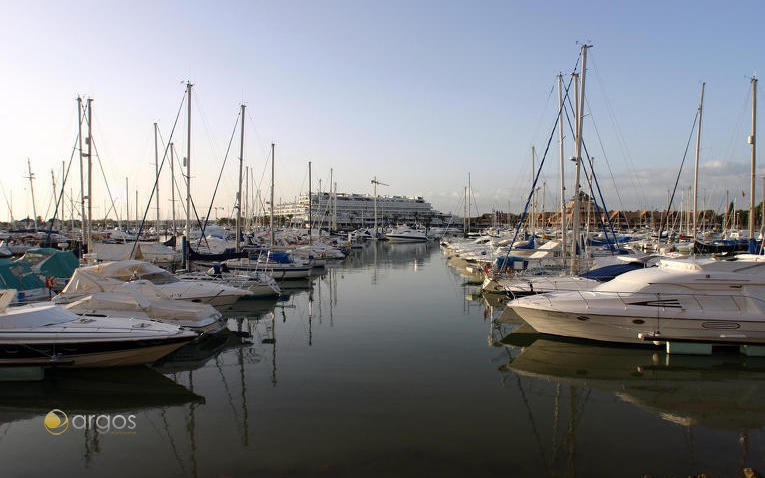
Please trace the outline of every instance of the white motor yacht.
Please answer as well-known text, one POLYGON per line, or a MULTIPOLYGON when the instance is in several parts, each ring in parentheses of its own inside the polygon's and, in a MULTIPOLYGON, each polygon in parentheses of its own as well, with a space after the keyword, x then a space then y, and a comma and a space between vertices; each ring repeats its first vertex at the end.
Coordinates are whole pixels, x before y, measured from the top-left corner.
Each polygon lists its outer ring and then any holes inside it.
POLYGON ((251 296, 252 292, 216 282, 196 280, 181 280, 166 270, 147 262, 132 260, 108 262, 82 268, 88 272, 105 277, 110 277, 124 281, 147 280, 158 287, 163 293, 175 300, 188 300, 194 302, 206 303, 215 306, 224 306, 232 304, 242 297, 251 296))
POLYGON ((588 291, 557 292, 520 298, 507 304, 539 333, 611 342, 634 343, 677 341, 692 341, 710 343, 765 343, 765 256, 751 256, 740 260, 720 261, 711 259, 685 260, 662 260, 657 267, 637 270, 623 274, 588 291))
POLYGON ((138 365, 155 361, 198 337, 198 333, 172 324, 121 317, 82 317, 55 304, 33 304, 15 307, 7 307, 15 294, 15 290, 9 290, 0 295, 0 366, 45 366, 96 367, 138 365))
POLYGON ((311 275, 312 264, 308 261, 294 260, 288 253, 280 252, 272 252, 267 254, 263 254, 256 260, 252 260, 247 258, 231 259, 223 262, 229 269, 235 272, 242 272, 263 271, 275 280, 298 279, 304 279, 311 275))
POLYGON ((179 279, 186 280, 195 280, 215 282, 220 282, 234 287, 252 292, 252 298, 277 297, 281 294, 281 290, 275 280, 263 271, 257 271, 259 270, 230 272, 226 264, 222 264, 211 267, 207 272, 192 272, 178 275, 179 279))
POLYGON ((429 239, 424 230, 413 229, 408 227, 399 227, 387 233, 383 236, 389 241, 402 243, 409 242, 427 242, 429 239))
POLYGON ((220 312, 208 304, 178 300, 174 300, 162 292, 160 288, 145 280, 127 282, 99 276, 78 268, 62 292, 53 299, 55 303, 63 305, 69 310, 79 315, 96 316, 102 315, 126 317, 151 320, 157 320, 182 326, 204 333, 215 333, 225 328, 225 323, 220 312))

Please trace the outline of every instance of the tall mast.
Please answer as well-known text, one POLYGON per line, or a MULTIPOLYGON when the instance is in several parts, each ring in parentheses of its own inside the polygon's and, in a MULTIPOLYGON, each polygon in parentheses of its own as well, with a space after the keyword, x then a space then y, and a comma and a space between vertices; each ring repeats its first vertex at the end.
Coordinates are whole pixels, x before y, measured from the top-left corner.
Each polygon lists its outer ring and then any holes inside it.
POLYGON ((186 245, 185 252, 185 266, 188 271, 189 265, 189 253, 191 218, 190 212, 191 210, 190 184, 191 176, 190 172, 191 168, 191 120, 192 104, 191 99, 192 84, 187 81, 187 92, 188 96, 187 101, 187 144, 186 167, 186 210, 185 233, 185 241, 186 245))
POLYGON ((330 171, 329 197, 329 202, 328 206, 330 215, 329 226, 330 231, 332 231, 334 224, 334 217, 333 194, 333 168, 331 168, 330 171))
POLYGON ((470 221, 471 209, 471 197, 472 193, 471 180, 471 175, 468 171, 468 178, 467 201, 467 231, 469 235, 471 227, 470 221))
POLYGON ((88 196, 87 233, 87 240, 88 252, 90 252, 91 239, 92 235, 91 223, 92 219, 92 142, 92 98, 88 98, 87 102, 88 130, 87 139, 88 175, 88 196))
POLYGON ((129 222, 130 218, 129 211, 129 189, 128 178, 126 175, 125 179, 126 203, 126 230, 130 229, 129 228, 129 222))
POLYGON ((537 194, 536 185, 534 184, 535 174, 535 148, 532 144, 531 151, 531 166, 532 164, 531 173, 532 185, 533 193, 532 191, 531 213, 529 219, 529 228, 532 235, 535 235, 536 231, 536 204, 537 194))
POLYGON ((270 211, 270 245, 269 249, 272 250, 274 245, 274 175, 275 145, 273 142, 271 145, 272 159, 271 161, 272 165, 271 172, 270 211))
POLYGON ((85 213, 84 199, 85 200, 83 155, 82 144, 82 98, 78 96, 77 98, 78 110, 78 141, 79 157, 80 173, 81 199, 80 203, 81 209, 81 238, 80 257, 81 259, 85 249, 86 239, 85 213))
POLYGON ((372 182, 373 182, 374 188, 374 221, 375 239, 377 236, 377 232, 378 230, 377 226, 378 222, 377 201, 377 191, 376 193, 377 181, 376 176, 375 176, 372 182))
POLYGON ((581 239, 580 234, 580 209, 579 199, 580 189, 581 149, 583 125, 583 114, 585 102, 585 91, 586 69, 587 49, 592 46, 586 44, 582 46, 582 59, 581 82, 577 97, 577 127, 576 150, 576 171, 574 224, 575 238, 573 251, 574 255, 571 266, 571 270, 572 274, 579 272, 579 261, 576 255, 576 246, 579 245, 581 239))
POLYGON ((171 203, 172 225, 172 229, 173 237, 177 236, 176 235, 176 225, 175 202, 175 192, 174 169, 174 145, 171 141, 170 145, 170 160, 171 182, 171 203))
POLYGON ((60 218, 61 230, 63 232, 65 225, 65 188, 66 182, 65 163, 66 162, 62 161, 61 198, 61 214, 60 218))
POLYGON ((247 231, 249 230, 249 208, 250 204, 249 187, 249 167, 245 165, 245 181, 244 179, 245 187, 244 215, 244 230, 247 231))
POLYGON ((562 256, 564 270, 566 265, 566 225, 565 202, 565 167, 564 154, 563 113, 562 74, 558 74, 558 81, 559 116, 559 144, 560 166, 560 216, 561 238, 561 250, 565 252, 562 256))
POLYGON ((698 109, 698 119, 697 138, 695 156, 694 178, 693 195, 693 223, 692 234, 693 240, 695 243, 697 231, 697 224, 698 186, 698 172, 700 152, 702 125, 703 99, 704 98, 705 82, 702 83, 700 101, 698 109))
POLYGON ((156 230, 157 238, 159 241, 160 227, 160 212, 159 189, 159 174, 158 151, 158 126, 156 122, 154 124, 155 162, 155 173, 156 189, 155 193, 156 217, 156 230))
POLYGON ((246 106, 242 103, 241 108, 241 121, 240 148, 239 167, 238 182, 236 228, 236 252, 240 252, 240 244, 242 209, 242 173, 243 165, 244 143, 244 130, 245 110, 246 106))
POLYGON ((312 190, 311 183, 312 177, 311 179, 312 174, 311 161, 309 161, 308 164, 308 214, 309 236, 309 246, 312 245, 312 190))
POLYGON ((580 98, 579 93, 579 74, 574 72, 573 76, 575 95, 575 154, 573 158, 575 165, 575 181, 572 217, 572 227, 571 256, 570 273, 573 275, 578 272, 578 262, 577 251, 579 247, 580 235, 580 203, 579 198, 580 188, 580 184, 579 131, 579 102, 580 98))
POLYGON ((468 218, 467 205, 467 199, 468 195, 467 193, 468 189, 466 185, 464 188, 463 211, 464 209, 463 229, 463 233, 464 233, 466 237, 468 232, 467 225, 468 218))
MULTIPOLYGON (((754 239, 754 226, 755 220, 754 215, 755 193, 755 178, 756 156, 756 103, 757 81, 756 75, 751 78, 752 88, 752 133, 749 139, 749 142, 751 146, 751 169, 750 192, 749 232, 750 245, 754 239)), ((750 252, 754 252, 752 249, 750 252)))
POLYGON ((33 218, 35 232, 38 229, 37 218, 35 198, 33 185, 34 175, 31 170, 31 161, 28 157, 28 178, 30 183, 30 187, 32 199, 33 213, 33 218))
POLYGON ((543 182, 542 188, 541 211, 541 225, 542 233, 544 233, 546 224, 545 217, 545 206, 546 186, 546 182, 543 182))

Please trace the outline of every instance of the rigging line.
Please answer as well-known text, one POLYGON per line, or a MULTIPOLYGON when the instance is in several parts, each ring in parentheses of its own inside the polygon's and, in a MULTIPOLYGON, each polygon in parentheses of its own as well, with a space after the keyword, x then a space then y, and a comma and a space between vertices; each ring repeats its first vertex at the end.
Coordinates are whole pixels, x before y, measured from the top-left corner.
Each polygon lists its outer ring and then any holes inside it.
MULTIPOLYGON (((517 238, 521 226, 525 220, 530 202, 533 196, 536 185, 540 175, 555 132, 557 130, 559 118, 562 113, 561 111, 565 105, 565 103, 558 107, 558 113, 555 118, 552 129, 550 133, 544 153, 542 157, 533 182, 522 213, 517 224, 513 238, 507 250, 505 257, 500 266, 500 272, 503 272, 509 262, 508 260, 511 251, 517 238)), ((570 78, 565 90, 565 96, 567 99, 570 86, 573 80, 573 76, 570 78)), ((577 65, 579 60, 577 57, 577 65)))
POLYGON ((751 88, 747 85, 745 98, 738 113, 736 122, 729 141, 728 146, 726 149, 726 153, 723 157, 726 161, 730 161, 732 159, 734 146, 739 135, 740 128, 744 118, 744 115, 751 100, 751 88))
MULTIPOLYGON (((134 257, 138 243, 146 221, 146 218, 151 207, 151 201, 157 188, 161 171, 165 163, 169 147, 169 142, 164 149, 164 154, 157 173, 142 219, 129 257, 134 257)), ((185 92, 181 101, 178 110, 168 141, 172 140, 183 106, 186 100, 185 92)), ((159 240, 159 231, 157 231, 158 237, 159 240)))
MULTIPOLYGON (((200 228, 202 227, 200 219, 196 210, 195 205, 192 197, 191 199, 192 209, 196 218, 197 224, 200 228)), ((161 131, 158 129, 159 138, 164 150, 165 146, 165 143, 162 137, 161 131)), ((184 216, 186 213, 186 208, 185 201, 180 200, 177 202, 181 203, 184 216)), ((173 181, 177 190, 180 191, 181 189, 178 184, 175 178, 173 178, 173 181)), ((207 240, 206 236, 203 236, 206 244, 209 248, 209 244, 207 240)), ((174 145, 173 143, 173 150, 175 153, 174 145)), ((182 177, 184 175, 181 173, 182 177)), ((174 156, 177 157, 177 154, 174 156)))
MULTIPOLYGON (((99 168, 102 173, 102 176, 111 202, 111 206, 115 211, 115 215, 117 218, 118 225, 121 229, 121 221, 116 206, 115 208, 114 200, 112 196, 108 182, 105 175, 104 169, 102 165, 96 144, 95 140, 92 137, 88 140, 92 142, 94 151, 98 162, 99 168)), ((89 124, 87 116, 85 118, 85 122, 89 124)), ((88 199, 90 202, 91 200, 89 197, 88 199)))
POLYGON ((12 223, 16 221, 13 220, 12 213, 12 209, 10 203, 6 194, 4 186, 0 182, 0 190, 2 190, 2 194, 4 198, 9 211, 10 222, 12 223))
MULTIPOLYGON (((91 136, 90 140, 93 144, 93 147, 98 163, 109 197, 111 203, 111 207, 115 210, 115 216, 117 217, 118 225, 121 229, 121 221, 118 210, 115 206, 113 197, 107 180, 105 174, 96 145, 95 141, 91 136)), ((90 197, 88 200, 90 201, 90 197)))
MULTIPOLYGON (((666 219, 667 223, 667 229, 669 226, 669 214, 676 192, 682 171, 692 139, 694 131, 696 130, 699 115, 697 109, 688 139, 675 182, 674 187, 667 206, 667 215, 666 219)), ((664 228, 664 213, 662 213, 662 217, 660 217, 658 241, 661 241, 661 234, 664 228)), ((695 237, 695 230, 694 232, 693 231, 695 237)))
MULTIPOLYGON (((597 139, 604 157, 613 185, 618 198, 621 209, 624 210, 625 208, 623 200, 619 189, 616 184, 615 178, 611 168, 610 162, 607 157, 607 156, 602 139, 596 124, 594 118, 588 95, 585 98, 588 108, 590 111, 590 119, 593 125, 593 129, 595 130, 597 139)), ((631 173, 629 176, 630 180, 634 179, 631 173)), ((637 191, 637 187, 633 181, 633 185, 637 191)))
MULTIPOLYGON (((610 220, 610 215, 603 196, 596 178, 593 173, 593 178, 595 181, 599 194, 601 202, 603 205, 610 228, 612 234, 614 239, 614 246, 611 245, 611 241, 608 237, 608 232, 605 227, 601 218, 600 222, 603 228, 603 231, 609 244, 609 248, 613 254, 615 246, 618 242, 616 235, 610 220)), ((592 170, 592 161, 587 148, 586 143, 582 138, 582 145, 587 161, 590 165, 590 169, 592 170)), ((590 179, 586 174, 586 166, 585 168, 585 175, 590 186, 591 194, 590 199, 598 209, 597 201, 594 197, 594 193, 590 179)), ((564 100, 564 104, 568 100, 564 106, 570 107, 573 115, 574 109, 569 96, 564 100)), ((565 109, 566 117, 569 128, 573 135, 573 127, 571 123, 567 108, 565 109)), ((584 166, 584 162, 580 163, 584 166)))
POLYGON ((642 197, 645 205, 647 202, 644 191, 636 174, 637 168, 636 168, 619 123, 618 122, 608 95, 607 95, 603 80, 600 76, 595 59, 592 60, 592 66, 598 85, 601 89, 606 106, 607 113, 611 121, 614 126, 617 140, 623 155, 625 158, 627 163, 627 167, 635 177, 634 180, 637 181, 638 186, 637 191, 642 197))
MULTIPOLYGON (((50 244, 50 238, 52 231, 53 225, 55 221, 58 210, 64 195, 66 180, 68 176, 75 153, 77 150, 77 146, 78 138, 76 135, 70 158, 69 163, 67 167, 66 172, 63 179, 62 188, 56 203, 56 210, 52 219, 51 220, 46 236, 46 244, 50 244)), ((82 117, 79 118, 81 125, 84 118, 84 112, 82 117)), ((5 192, 3 188, 3 194, 5 197, 5 192)), ((10 210, 10 204, 9 207, 10 210)))
MULTIPOLYGON (((200 239, 197 244, 197 248, 201 243, 202 239, 205 235, 205 231, 208 223, 211 210, 214 206, 214 202, 221 179, 234 137, 241 116, 241 112, 237 114, 234 126, 228 144, 221 168, 216 183, 206 217, 205 218, 204 225, 202 226, 200 239)), ((241 203, 241 197, 237 200, 241 203)))

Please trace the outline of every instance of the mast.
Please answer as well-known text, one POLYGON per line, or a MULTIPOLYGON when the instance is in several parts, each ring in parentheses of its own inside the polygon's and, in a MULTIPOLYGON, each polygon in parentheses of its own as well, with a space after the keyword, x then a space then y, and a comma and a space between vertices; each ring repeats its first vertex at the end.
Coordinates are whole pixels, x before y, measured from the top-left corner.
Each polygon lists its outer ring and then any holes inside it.
POLYGON ((532 166, 531 171, 532 187, 533 189, 531 207, 531 212, 529 224, 529 228, 532 236, 536 234, 536 209, 537 191, 535 183, 534 185, 535 173, 535 148, 532 144, 531 151, 531 164, 532 166))
POLYGON ((541 200, 542 205, 541 214, 542 214, 541 219, 541 227, 543 234, 545 231, 546 222, 545 219, 545 206, 546 186, 546 182, 543 182, 542 189, 542 202, 541 200))
POLYGON ((467 211, 467 193, 468 189, 466 185, 464 188, 463 211, 464 210, 463 229, 465 235, 466 237, 468 232, 467 227, 468 214, 467 211))
MULTIPOLYGON (((754 236, 754 226, 755 220, 754 215, 755 193, 755 177, 756 155, 756 103, 757 81, 756 75, 751 78, 752 88, 752 133, 749 139, 749 143, 751 146, 751 168, 750 191, 749 233, 750 244, 753 244, 754 236)), ((750 252, 754 252, 754 248, 750 246, 750 252)))
POLYGON ((579 74, 574 72, 573 76, 575 91, 575 156, 572 158, 575 163, 575 182, 572 217, 572 229, 573 237, 571 243, 571 257, 570 272, 572 276, 578 272, 578 264, 577 251, 580 240, 580 203, 579 199, 580 187, 580 159, 579 155, 580 151, 579 134, 579 111, 580 107, 579 103, 580 99, 579 92, 579 74))
POLYGON ((311 161, 308 161, 308 180, 309 178, 308 185, 308 214, 309 236, 309 246, 312 245, 312 195, 311 178, 312 174, 311 161))
POLYGON ((274 156, 275 148, 275 144, 271 142, 272 162, 271 174, 270 211, 270 245, 269 250, 272 250, 274 245, 274 170, 275 172, 274 164, 275 154, 274 156))
POLYGON ((186 206, 185 241, 186 245, 185 250, 185 266, 188 271, 189 268, 189 246, 191 219, 190 210, 191 212, 190 184, 191 176, 190 172, 191 168, 191 119, 192 105, 191 98, 192 84, 187 81, 187 92, 188 96, 187 101, 187 144, 186 167, 186 206))
POLYGON ((38 229, 37 218, 35 198, 33 185, 34 175, 31 170, 31 161, 28 157, 28 174, 27 178, 29 179, 32 199, 33 213, 33 218, 35 232, 38 229))
POLYGON ((378 222, 377 203, 377 191, 376 193, 377 182, 376 175, 372 181, 374 185, 374 222, 375 238, 377 237, 377 233, 378 229, 377 226, 378 222))
POLYGON ((331 218, 329 221, 330 231, 332 231, 334 224, 334 217, 333 194, 333 168, 331 168, 330 171, 329 197, 329 202, 328 206, 330 215, 331 213, 331 218))
POLYGON ((86 241, 85 211, 84 200, 84 168, 83 161, 82 138, 82 98, 78 96, 77 98, 78 112, 78 143, 79 155, 80 175, 81 197, 80 203, 81 209, 81 237, 80 258, 82 258, 86 241))
MULTIPOLYGON (((56 187, 56 183, 55 174, 53 169, 51 169, 52 186, 53 196, 53 201, 55 204, 56 200, 55 197, 56 187)), ((54 212, 54 219, 58 212, 58 208, 56 205, 56 209, 54 212)), ((52 218, 51 223, 51 228, 55 227, 54 220, 52 218)))
POLYGON ((63 232, 65 225, 65 188, 66 182, 65 163, 66 162, 62 161, 62 167, 61 200, 61 217, 60 215, 61 231, 63 232))
POLYGON ((245 190, 244 213, 244 230, 247 231, 249 230, 249 207, 250 203, 249 188, 249 167, 245 166, 245 190))
POLYGON ((88 203, 87 226, 87 240, 88 252, 90 252, 91 239, 92 233, 91 225, 92 215, 92 138, 92 98, 88 98, 87 102, 88 130, 87 141, 88 173, 88 203))
POLYGON ((170 153, 171 157, 170 161, 171 179, 171 203, 172 225, 172 229, 173 237, 177 236, 176 235, 176 225, 175 202, 175 193, 174 170, 174 145, 171 141, 170 146, 170 153))
POLYGON ((576 169, 574 223, 573 225, 575 236, 574 244, 572 248, 572 252, 573 256, 571 266, 571 273, 574 274, 578 272, 580 267, 579 260, 576 254, 581 239, 580 210, 580 184, 581 152, 585 95, 586 66, 587 50, 591 45, 584 44, 582 47, 582 58, 581 85, 579 85, 579 78, 577 74, 574 79, 576 87, 577 98, 576 102, 577 116, 576 154, 575 158, 576 164, 576 169))
POLYGON ((471 174, 472 173, 468 172, 468 178, 467 201, 467 215, 468 213, 467 222, 467 232, 469 235, 471 227, 470 218, 470 214, 472 213, 471 204, 472 187, 471 186, 471 174))
POLYGON ((156 192, 155 196, 156 214, 156 229, 157 239, 159 242, 160 226, 160 212, 159 189, 159 174, 158 151, 158 126, 156 122, 154 124, 155 162, 155 170, 156 192))
POLYGON ((705 86, 705 82, 702 82, 700 101, 698 109, 698 119, 697 138, 695 156, 694 178, 693 195, 693 227, 692 232, 693 240, 695 243, 697 232, 697 223, 698 183, 698 172, 701 140, 702 124, 703 102, 705 86))
POLYGON ((243 165, 244 143, 244 130, 245 110, 246 106, 242 103, 241 108, 241 121, 240 148, 239 167, 238 182, 237 205, 236 228, 236 252, 240 252, 240 243, 242 211, 242 173, 243 165))
POLYGON ((129 217, 130 219, 129 212, 129 191, 128 178, 126 175, 125 179, 126 203, 126 232, 129 228, 129 217))
POLYGON ((561 250, 565 252, 562 256, 564 270, 566 266, 566 225, 565 202, 565 169, 564 152, 563 115, 562 74, 559 73, 558 78, 559 119, 559 150, 560 160, 560 216, 561 238, 561 250))

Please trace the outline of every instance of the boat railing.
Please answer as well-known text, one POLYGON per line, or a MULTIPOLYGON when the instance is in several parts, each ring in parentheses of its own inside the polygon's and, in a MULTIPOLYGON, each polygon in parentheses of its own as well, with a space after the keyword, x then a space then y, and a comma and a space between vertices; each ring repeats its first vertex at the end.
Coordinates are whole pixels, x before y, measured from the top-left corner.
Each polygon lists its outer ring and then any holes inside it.
MULTIPOLYGON (((689 301, 695 304, 702 311, 708 309, 712 303, 717 305, 714 310, 730 310, 734 308, 739 313, 745 312, 747 308, 744 301, 756 304, 758 309, 765 311, 765 299, 745 294, 719 293, 687 293, 677 292, 663 293, 615 291, 606 291, 558 290, 558 292, 575 292, 585 305, 586 309, 590 310, 593 294, 610 296, 619 301, 626 311, 631 306, 639 305, 646 306, 654 306, 661 309, 686 309, 689 301), (729 309, 720 306, 725 302, 733 306, 729 309)), ((552 308, 554 304, 549 294, 541 294, 552 308)))

